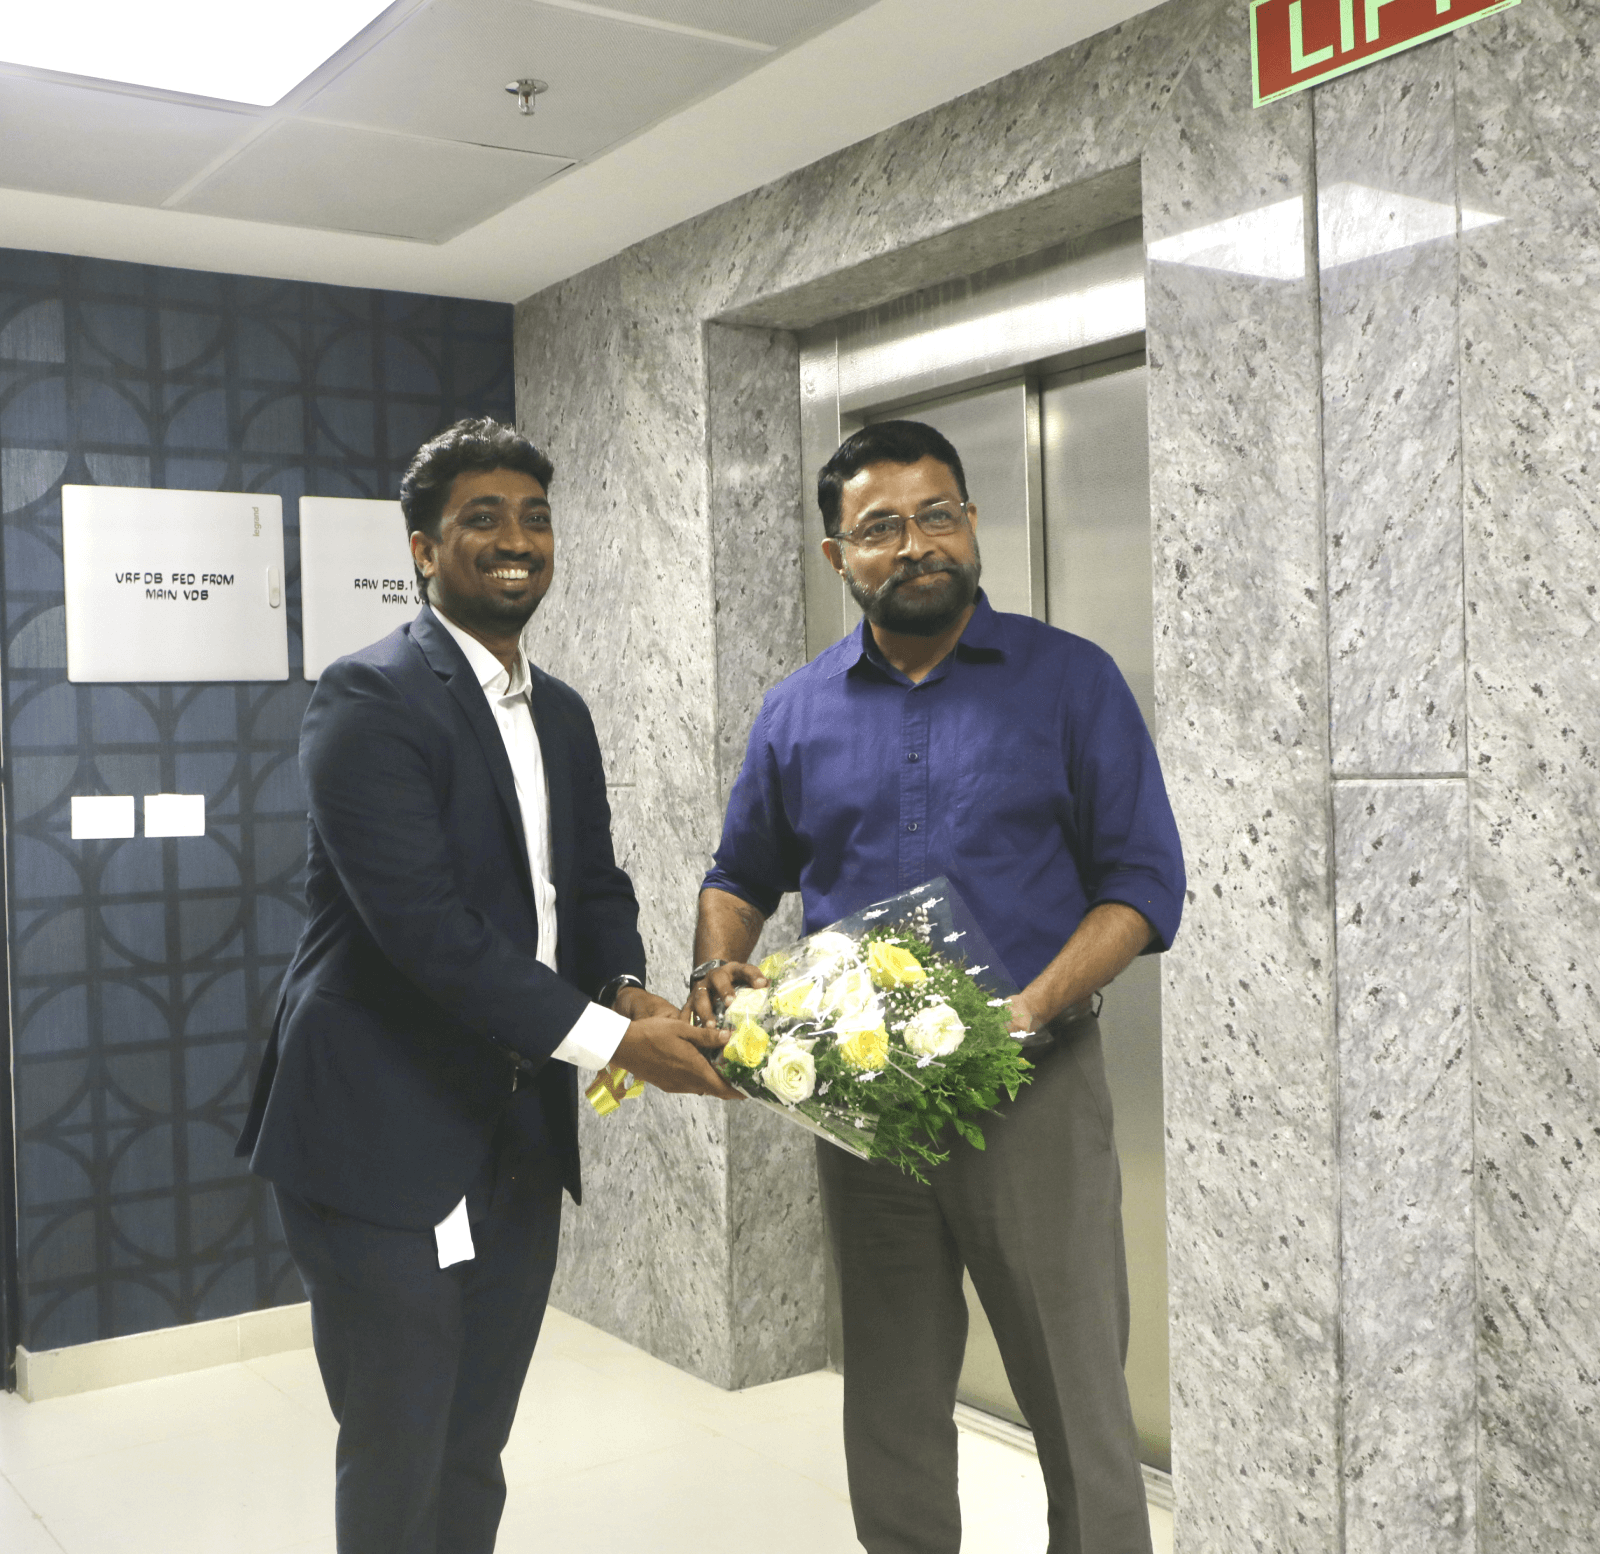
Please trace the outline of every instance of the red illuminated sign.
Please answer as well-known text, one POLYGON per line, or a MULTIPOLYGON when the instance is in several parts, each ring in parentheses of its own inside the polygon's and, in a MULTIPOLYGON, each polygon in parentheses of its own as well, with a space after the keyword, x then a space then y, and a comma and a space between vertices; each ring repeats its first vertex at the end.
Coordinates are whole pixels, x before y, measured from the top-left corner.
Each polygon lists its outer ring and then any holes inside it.
POLYGON ((1252 0, 1251 39, 1255 102, 1257 106, 1357 68, 1519 3, 1515 0, 1252 0))

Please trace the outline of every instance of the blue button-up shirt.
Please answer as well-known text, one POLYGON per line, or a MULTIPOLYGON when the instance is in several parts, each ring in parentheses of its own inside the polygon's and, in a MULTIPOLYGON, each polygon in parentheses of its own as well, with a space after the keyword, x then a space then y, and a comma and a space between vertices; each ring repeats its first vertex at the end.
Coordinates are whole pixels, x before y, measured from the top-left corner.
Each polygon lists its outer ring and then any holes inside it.
POLYGON ((980 591, 974 613, 955 650, 917 685, 885 660, 865 623, 772 689, 764 700, 729 802, 720 846, 703 884, 739 895, 770 916, 786 891, 801 891, 807 933, 929 879, 946 875, 964 898, 1018 986, 1025 986, 1056 955, 1092 906, 1119 901, 1143 913, 1155 930, 1154 950, 1169 947, 1179 925, 1186 884, 1180 845, 1154 748, 1132 694, 1110 656, 1091 642, 1024 616, 994 612, 980 591))

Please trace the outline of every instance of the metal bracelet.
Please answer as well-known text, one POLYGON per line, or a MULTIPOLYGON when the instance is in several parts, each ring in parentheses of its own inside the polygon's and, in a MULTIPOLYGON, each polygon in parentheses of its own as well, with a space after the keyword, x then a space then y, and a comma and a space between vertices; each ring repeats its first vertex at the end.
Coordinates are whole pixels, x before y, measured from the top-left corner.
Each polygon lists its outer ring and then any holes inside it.
POLYGON ((613 978, 602 986, 595 998, 596 1002, 609 1009, 613 1007, 615 999, 623 988, 628 987, 644 988, 644 983, 639 977, 625 973, 613 978))
POLYGON ((713 971, 728 964, 727 960, 719 958, 713 958, 699 964, 690 972, 686 985, 691 989, 713 971))

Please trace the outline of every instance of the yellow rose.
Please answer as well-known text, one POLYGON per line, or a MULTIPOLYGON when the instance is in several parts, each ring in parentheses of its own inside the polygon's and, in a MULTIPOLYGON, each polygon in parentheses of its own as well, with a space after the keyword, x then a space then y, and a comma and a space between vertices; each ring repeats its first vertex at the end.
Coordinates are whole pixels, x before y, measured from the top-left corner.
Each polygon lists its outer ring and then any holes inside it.
POLYGON ((771 1043, 768 1035, 756 1022, 746 1019, 740 1021, 731 1037, 724 1047, 724 1057, 744 1067, 755 1068, 765 1056, 771 1043))
POLYGON ((871 943, 868 952, 868 967, 874 983, 881 988, 912 986, 926 980, 927 974, 919 961, 910 951, 882 940, 871 943))
POLYGON ((857 1022, 841 1022, 839 1029, 841 1038, 837 1043, 837 1050, 847 1065, 859 1072, 879 1070, 884 1068, 888 1061, 889 1041, 887 1030, 880 1019, 870 1024, 864 1019, 857 1022))
POLYGON ((792 965, 792 956, 782 952, 774 952, 763 959, 759 968, 764 977, 770 982, 776 982, 792 965))
POLYGON ((821 1010, 822 990, 818 983, 808 978, 801 978, 779 987, 772 996, 772 1008, 781 1017, 787 1019, 814 1018, 821 1010))

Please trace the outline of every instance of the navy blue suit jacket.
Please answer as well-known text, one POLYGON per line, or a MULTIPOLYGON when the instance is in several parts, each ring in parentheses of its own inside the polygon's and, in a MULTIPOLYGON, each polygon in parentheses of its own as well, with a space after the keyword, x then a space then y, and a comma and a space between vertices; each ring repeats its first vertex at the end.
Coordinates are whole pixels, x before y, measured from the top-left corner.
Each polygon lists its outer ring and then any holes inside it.
POLYGON ((538 932, 529 864, 512 772, 494 716, 467 659, 428 607, 413 622, 322 672, 304 718, 299 757, 309 799, 308 921, 288 971, 238 1153, 250 1153, 252 1170, 295 1193, 367 1222, 421 1230, 445 1218, 483 1167, 499 1119, 509 1114, 519 1140, 554 1152, 574 1200, 580 1197, 574 1068, 549 1057, 607 979, 645 972, 633 887, 614 859, 601 756, 587 707, 573 689, 533 668, 530 698, 548 780, 560 974, 537 962, 538 932))

